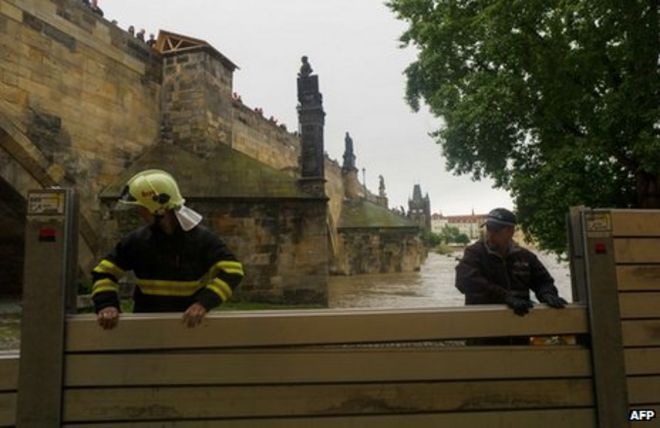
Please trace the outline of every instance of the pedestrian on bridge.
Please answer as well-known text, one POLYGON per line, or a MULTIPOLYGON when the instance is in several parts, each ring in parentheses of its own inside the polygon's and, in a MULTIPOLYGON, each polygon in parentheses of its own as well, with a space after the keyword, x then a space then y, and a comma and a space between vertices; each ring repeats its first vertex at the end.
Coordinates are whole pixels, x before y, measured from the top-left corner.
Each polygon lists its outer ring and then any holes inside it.
MULTIPOLYGON (((563 308, 567 302, 559 296, 552 277, 537 257, 532 252, 517 245, 513 240, 516 224, 516 217, 510 210, 498 208, 489 212, 485 221, 486 231, 485 238, 467 247, 461 260, 456 268, 456 288, 465 295, 465 305, 492 304, 507 304, 517 315, 524 316, 534 307, 530 297, 530 290, 534 292, 539 301, 555 308, 563 308)), ((521 338, 520 344, 528 344, 528 338, 521 338)))
POLYGON ((119 280, 129 271, 133 271, 138 280, 133 294, 134 312, 183 312, 183 322, 190 327, 197 326, 211 309, 228 300, 243 277, 242 265, 217 236, 201 224, 202 216, 184 205, 185 201, 174 178, 168 172, 153 169, 138 173, 129 180, 119 200, 120 204, 136 206, 139 214, 147 224, 126 235, 116 246, 94 269, 92 295, 99 325, 105 329, 113 329, 119 321, 119 280))

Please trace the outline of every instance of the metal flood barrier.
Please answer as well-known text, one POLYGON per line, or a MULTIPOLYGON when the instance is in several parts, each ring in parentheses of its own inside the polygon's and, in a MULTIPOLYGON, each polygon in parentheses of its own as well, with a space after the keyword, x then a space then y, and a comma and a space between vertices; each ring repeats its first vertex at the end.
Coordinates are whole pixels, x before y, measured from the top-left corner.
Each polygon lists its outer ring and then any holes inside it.
MULTIPOLYGON (((25 316, 19 369, 17 355, 0 355, 0 426, 37 426, 35 421, 48 421, 44 426, 97 427, 475 427, 589 427, 658 426, 660 402, 660 211, 594 210, 583 208, 571 211, 571 259, 578 302, 558 311, 538 304, 529 315, 520 318, 500 304, 457 308, 265 311, 212 313, 197 329, 183 327, 180 314, 123 314, 116 330, 100 330, 93 315, 66 315, 66 277, 54 295, 29 294, 34 309, 54 304, 51 333, 59 338, 44 346, 43 318, 25 316), (480 337, 577 335, 580 344, 547 346, 460 346, 462 339, 480 337), (46 400, 47 406, 26 407, 44 398, 46 393, 60 397, 46 400), (41 391, 36 386, 36 372, 44 376, 41 391)), ((47 288, 46 276, 34 283, 47 288)))

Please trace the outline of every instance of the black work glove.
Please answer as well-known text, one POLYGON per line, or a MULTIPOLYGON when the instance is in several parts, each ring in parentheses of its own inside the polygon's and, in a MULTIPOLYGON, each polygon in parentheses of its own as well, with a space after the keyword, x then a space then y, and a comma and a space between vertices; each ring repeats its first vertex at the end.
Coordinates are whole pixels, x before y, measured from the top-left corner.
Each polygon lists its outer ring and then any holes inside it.
POLYGON ((531 308, 533 308, 533 304, 530 300, 522 298, 517 297, 511 294, 509 294, 505 297, 504 301, 506 305, 513 309, 514 313, 520 316, 523 316, 528 313, 531 308))
POLYGON ((542 303, 545 303, 549 306, 555 308, 564 308, 567 303, 567 301, 559 296, 552 293, 545 293, 540 296, 539 299, 542 303))

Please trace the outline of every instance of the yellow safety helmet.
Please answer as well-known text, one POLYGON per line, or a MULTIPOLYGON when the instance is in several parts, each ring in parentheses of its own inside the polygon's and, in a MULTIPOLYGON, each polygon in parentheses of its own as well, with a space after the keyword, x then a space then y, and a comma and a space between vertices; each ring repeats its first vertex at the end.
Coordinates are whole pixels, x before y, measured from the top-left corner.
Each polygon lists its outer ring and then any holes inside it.
POLYGON ((142 206, 149 210, 153 215, 163 215, 167 210, 179 208, 185 203, 185 199, 181 195, 178 185, 172 175, 162 170, 154 169, 150 169, 141 172, 133 176, 127 183, 118 202, 129 205, 137 205, 142 206))

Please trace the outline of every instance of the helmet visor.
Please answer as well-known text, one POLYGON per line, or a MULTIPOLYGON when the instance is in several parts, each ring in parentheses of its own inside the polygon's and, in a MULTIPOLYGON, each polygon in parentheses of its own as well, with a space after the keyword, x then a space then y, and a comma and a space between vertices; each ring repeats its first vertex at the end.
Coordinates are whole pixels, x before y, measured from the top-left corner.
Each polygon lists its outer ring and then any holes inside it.
POLYGON ((192 229, 199 224, 203 220, 203 216, 197 212, 184 205, 174 211, 176 217, 182 229, 187 232, 192 229))

